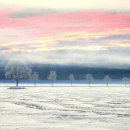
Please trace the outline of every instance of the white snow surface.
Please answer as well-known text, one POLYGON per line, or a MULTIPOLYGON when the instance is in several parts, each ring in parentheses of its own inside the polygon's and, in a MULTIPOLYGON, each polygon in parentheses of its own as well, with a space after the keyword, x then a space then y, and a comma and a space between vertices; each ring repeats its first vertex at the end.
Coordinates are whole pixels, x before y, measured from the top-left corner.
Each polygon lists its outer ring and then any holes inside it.
POLYGON ((7 89, 6 87, 0 87, 0 130, 130 130, 130 87, 31 87, 24 89, 19 89, 15 90, 11 89, 7 89))

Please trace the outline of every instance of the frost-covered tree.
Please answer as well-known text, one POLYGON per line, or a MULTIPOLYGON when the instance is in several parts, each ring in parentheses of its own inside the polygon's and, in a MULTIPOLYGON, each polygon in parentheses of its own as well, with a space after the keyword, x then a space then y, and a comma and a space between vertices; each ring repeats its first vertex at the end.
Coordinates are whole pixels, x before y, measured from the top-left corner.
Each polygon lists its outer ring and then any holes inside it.
POLYGON ((93 78, 92 74, 86 74, 86 79, 88 83, 88 86, 90 86, 92 81, 95 79, 93 78))
POLYGON ((129 78, 127 77, 123 77, 122 79, 122 83, 126 84, 125 85, 125 87, 126 87, 129 81, 129 78))
POLYGON ((52 81, 52 86, 53 88, 54 81, 55 81, 57 76, 56 71, 52 70, 51 70, 49 74, 48 79, 52 81))
POLYGON ((104 79, 106 82, 107 87, 110 81, 111 81, 111 77, 108 75, 107 74, 104 78, 104 79))
POLYGON ((34 72, 30 74, 32 75, 30 76, 34 83, 34 86, 36 86, 36 82, 39 78, 39 77, 38 73, 34 72))
POLYGON ((32 71, 31 70, 26 64, 20 61, 9 61, 5 67, 5 75, 7 79, 12 79, 16 80, 16 88, 17 86, 18 88, 19 80, 23 79, 27 79, 30 78, 30 75, 32 71))
POLYGON ((69 75, 69 79, 71 82, 71 88, 72 86, 73 82, 75 79, 74 75, 72 74, 69 75))

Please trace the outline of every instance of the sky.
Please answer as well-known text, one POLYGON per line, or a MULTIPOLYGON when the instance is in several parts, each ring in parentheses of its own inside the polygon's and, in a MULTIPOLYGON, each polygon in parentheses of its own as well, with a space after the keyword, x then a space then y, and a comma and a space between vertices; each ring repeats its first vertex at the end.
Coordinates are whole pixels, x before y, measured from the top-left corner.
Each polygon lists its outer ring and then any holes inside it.
POLYGON ((0 60, 20 59, 26 62, 36 63, 51 64, 69 64, 90 66, 97 67, 113 67, 117 68, 124 67, 130 68, 130 0, 65 0, 4 0, 0 0, 0 60))

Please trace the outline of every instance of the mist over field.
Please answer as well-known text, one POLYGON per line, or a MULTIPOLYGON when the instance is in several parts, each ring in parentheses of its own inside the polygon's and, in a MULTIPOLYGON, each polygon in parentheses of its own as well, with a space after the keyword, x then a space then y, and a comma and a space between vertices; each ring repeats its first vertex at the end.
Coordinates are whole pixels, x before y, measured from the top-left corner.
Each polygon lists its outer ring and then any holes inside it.
MULTIPOLYGON (((60 80, 69 80, 69 74, 72 73, 74 74, 76 79, 79 80, 85 80, 85 75, 91 73, 94 77, 96 79, 101 80, 103 79, 105 75, 109 74, 112 78, 113 79, 119 80, 123 77, 125 76, 130 77, 130 69, 128 68, 109 68, 97 67, 99 68, 95 67, 84 66, 74 65, 66 65, 50 64, 28 64, 32 69, 32 70, 37 72, 39 75, 39 79, 42 80, 47 80, 47 76, 49 75, 49 71, 52 69, 56 70, 57 74, 57 79, 60 80)), ((5 79, 5 71, 4 73, 5 66, 7 62, 3 62, 3 65, 1 62, 0 67, 0 79, 3 80, 5 79)))

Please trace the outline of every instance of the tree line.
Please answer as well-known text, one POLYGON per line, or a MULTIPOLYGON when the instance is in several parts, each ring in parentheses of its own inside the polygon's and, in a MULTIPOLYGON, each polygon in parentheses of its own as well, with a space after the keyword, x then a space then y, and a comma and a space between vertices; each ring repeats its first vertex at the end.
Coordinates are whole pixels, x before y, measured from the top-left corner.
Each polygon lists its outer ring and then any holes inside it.
MULTIPOLYGON (((16 82, 16 87, 20 87, 18 85, 20 80, 25 79, 29 79, 33 80, 34 84, 34 86, 36 86, 36 82, 39 78, 39 76, 37 72, 33 72, 31 68, 29 67, 28 66, 28 65, 24 63, 19 60, 20 61, 9 61, 5 67, 5 75, 6 79, 14 79, 16 82)), ((57 74, 55 70, 53 69, 49 71, 49 76, 48 74, 47 79, 51 81, 52 86, 52 88, 55 80, 56 80, 57 76, 57 74)), ((94 80, 94 78, 92 74, 86 74, 85 78, 88 83, 88 86, 91 86, 91 84, 94 80)), ((68 78, 70 81, 71 86, 73 86, 73 83, 75 79, 75 75, 72 73, 70 74, 69 74, 68 78)), ((110 75, 105 75, 104 80, 106 82, 106 86, 109 86, 109 84, 112 78, 111 79, 110 75)), ((122 84, 123 82, 126 87, 129 81, 129 78, 127 77, 123 77, 122 80, 122 84)))

